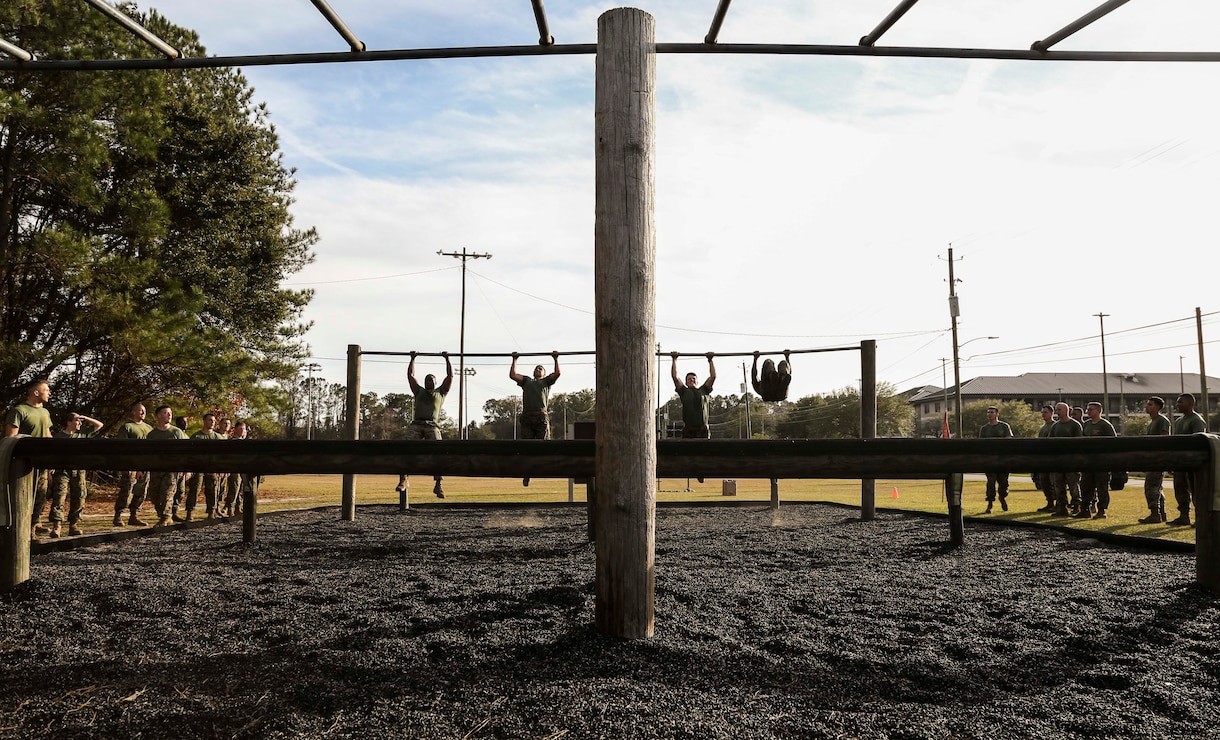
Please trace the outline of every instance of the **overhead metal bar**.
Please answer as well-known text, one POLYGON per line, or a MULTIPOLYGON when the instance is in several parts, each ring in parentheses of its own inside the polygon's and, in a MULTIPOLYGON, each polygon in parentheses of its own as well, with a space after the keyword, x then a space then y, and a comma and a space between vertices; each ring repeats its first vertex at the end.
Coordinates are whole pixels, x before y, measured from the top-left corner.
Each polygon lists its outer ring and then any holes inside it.
POLYGON ((313 4, 324 16, 349 45, 352 52, 364 52, 366 48, 365 44, 358 38, 355 35, 325 0, 312 0, 313 4))
MULTIPOLYGON (((349 52, 336 52, 167 59, 43 60, 30 61, 0 60, 0 70, 49 71, 87 71, 145 69, 177 69, 384 61, 592 54, 596 54, 596 44, 557 45, 551 46, 505 46, 367 51, 355 57, 349 52)), ((655 52, 663 54, 761 54, 772 55, 882 57, 1056 61, 1123 62, 1220 62, 1220 52, 1126 51, 1049 51, 931 47, 880 47, 833 45, 658 43, 655 52)))
POLYGON ((1097 8, 1043 40, 1035 41, 1031 46, 1031 50, 1039 52, 1045 52, 1052 46, 1103 17, 1119 7, 1125 4, 1130 0, 1109 0, 1097 8))
POLYGON ((531 0, 539 34, 539 46, 549 47, 554 45, 554 38, 550 33, 544 7, 543 0, 531 0))
POLYGON ((728 10, 731 0, 719 0, 710 28, 704 40, 705 44, 716 44, 723 22, 728 10))
POLYGON ((27 62, 34 60, 34 55, 31 53, 3 39, 0 39, 0 51, 8 55, 27 62))
POLYGON ((915 5, 918 0, 904 0, 896 7, 870 33, 860 38, 859 45, 869 47, 874 46, 876 41, 898 21, 909 9, 915 5))
POLYGON ((179 59, 182 55, 178 50, 145 28, 123 12, 103 0, 84 0, 89 4, 106 15, 133 34, 155 48, 170 59, 179 59))

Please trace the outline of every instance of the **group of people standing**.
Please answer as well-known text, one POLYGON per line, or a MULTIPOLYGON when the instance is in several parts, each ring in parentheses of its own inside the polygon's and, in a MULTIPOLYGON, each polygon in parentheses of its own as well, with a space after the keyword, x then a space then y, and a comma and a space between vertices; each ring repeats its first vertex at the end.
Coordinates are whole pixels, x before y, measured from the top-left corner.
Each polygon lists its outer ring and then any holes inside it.
MULTIPOLYGON (((231 516, 241 511, 240 492, 248 486, 249 475, 234 473, 195 473, 123 471, 119 474, 119 483, 114 512, 113 526, 148 526, 137 514, 145 499, 151 497, 157 517, 156 526, 192 520, 202 485, 208 518, 231 516)), ((32 536, 62 537, 64 522, 69 536, 82 535, 81 519, 88 492, 87 470, 58 469, 35 471, 32 519, 32 536), (48 526, 40 523, 49 502, 48 526)), ((54 428, 47 404, 50 398, 49 384, 44 378, 27 383, 25 400, 9 409, 5 418, 4 435, 82 439, 93 437, 104 427, 102 422, 77 412, 65 412, 60 428, 54 428)), ((188 439, 185 429, 175 425, 172 407, 165 405, 155 409, 153 426, 145 422, 147 412, 143 403, 134 403, 129 410, 128 419, 119 429, 115 437, 122 439, 188 439)), ((249 430, 245 421, 217 420, 215 414, 209 413, 203 417, 203 428, 189 438, 196 439, 246 439, 249 430)))
MULTIPOLYGON (((1107 519, 1111 501, 1111 472, 1104 470, 1088 470, 1077 472, 1035 473, 1035 478, 1046 499, 1046 505, 1038 511, 1061 517, 1107 519)), ((1044 423, 1038 433, 1038 438, 1117 437, 1116 430, 1103 416, 1102 403, 1092 401, 1082 408, 1061 403, 1043 405, 1041 412, 1044 423)), ((1164 471, 1149 471, 1144 473, 1144 492, 1149 514, 1137 521, 1146 524, 1191 525, 1190 515, 1194 488, 1193 473, 1189 471, 1173 472, 1173 487, 1178 513, 1177 519, 1168 520, 1163 488, 1164 471)), ((1195 409, 1195 396, 1185 392, 1177 398, 1178 419, 1173 422, 1162 413, 1166 402, 1160 396, 1146 399, 1145 410, 1150 418, 1145 434, 1154 436, 1195 434, 1207 431, 1207 422, 1195 409)), ((997 494, 1003 510, 1007 512, 1008 472, 988 472, 986 489, 987 507, 984 513, 992 513, 997 494)), ((997 407, 988 407, 988 421, 980 429, 978 437, 1013 437, 1010 426, 999 420, 997 407)))
MULTIPOLYGON (((148 526, 137 514, 146 498, 151 498, 157 519, 153 526, 166 526, 174 522, 192 522, 202 488, 207 519, 231 517, 242 512, 241 494, 249 485, 250 476, 240 473, 203 473, 152 471, 121 471, 114 509, 113 526, 148 526)), ((209 412, 202 417, 202 429, 187 437, 184 418, 176 425, 171 406, 164 405, 154 409, 154 424, 150 426, 145 420, 147 413, 146 407, 137 401, 129 410, 128 420, 120 427, 116 436, 121 439, 164 440, 196 439, 209 440, 239 440, 248 438, 249 426, 245 421, 220 418, 209 412)))

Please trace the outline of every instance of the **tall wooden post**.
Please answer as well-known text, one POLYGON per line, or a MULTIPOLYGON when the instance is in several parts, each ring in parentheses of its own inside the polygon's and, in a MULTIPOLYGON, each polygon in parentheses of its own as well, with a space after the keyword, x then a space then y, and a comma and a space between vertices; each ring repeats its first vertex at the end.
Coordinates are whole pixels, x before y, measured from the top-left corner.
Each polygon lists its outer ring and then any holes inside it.
POLYGON ((598 400, 596 422, 596 629, 607 635, 632 639, 651 637, 654 629, 656 453, 652 411, 655 328, 655 266, 654 181, 655 137, 655 22, 649 14, 635 8, 617 8, 599 16, 595 81, 595 142, 596 156, 595 241, 596 389, 598 400))
MULTIPOLYGON (((861 439, 875 439, 877 427, 876 358, 876 340, 863 340, 860 345, 861 367, 860 393, 861 439)), ((875 517, 875 479, 862 479, 861 484, 861 521, 872 521, 875 517)))
POLYGON ((31 521, 33 505, 33 488, 36 484, 34 471, 30 470, 20 461, 12 459, 11 454, 18 437, 0 438, 0 495, 6 500, 0 500, 0 506, 4 507, 3 525, 0 529, 0 593, 10 592, 18 585, 30 579, 30 560, 31 521))
MULTIPOLYGON (((359 439, 360 411, 361 347, 353 344, 348 346, 347 355, 347 381, 345 438, 354 441, 359 439)), ((345 473, 342 479, 342 492, 341 519, 345 521, 355 521, 355 496, 354 492, 355 474, 345 473)))
POLYGON ((1195 495, 1196 575, 1199 586, 1210 593, 1220 595, 1220 484, 1220 436, 1208 434, 1212 457, 1206 467, 1195 472, 1195 495))

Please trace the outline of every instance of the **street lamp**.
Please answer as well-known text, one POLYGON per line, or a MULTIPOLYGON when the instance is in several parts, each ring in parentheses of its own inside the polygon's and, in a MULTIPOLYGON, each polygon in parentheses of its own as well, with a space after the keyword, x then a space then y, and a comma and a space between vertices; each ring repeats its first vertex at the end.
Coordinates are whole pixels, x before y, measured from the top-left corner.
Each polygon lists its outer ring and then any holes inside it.
POLYGON ((307 372, 307 398, 308 402, 307 435, 307 441, 312 438, 312 423, 314 415, 314 395, 313 372, 322 368, 319 364, 311 362, 304 367, 307 372))
MULTIPOLYGON (((953 349, 953 358, 955 378, 955 409, 957 420, 957 431, 959 440, 963 435, 962 405, 959 350, 972 342, 984 339, 989 340, 999 339, 999 336, 982 336, 973 338, 964 342, 959 345, 955 342, 953 349)), ((954 338, 956 341, 956 332, 954 332, 954 338)))
POLYGON ((1099 318, 1100 328, 1100 334, 1103 383, 1103 418, 1109 419, 1110 412, 1110 406, 1108 400, 1108 377, 1106 363, 1104 324, 1104 317, 1109 315, 1100 312, 1094 315, 1099 318))
MULTIPOLYGON (((474 367, 468 367, 461 370, 463 376, 466 377, 474 376, 478 373, 474 367)), ((465 413, 466 424, 469 424, 469 418, 470 418, 468 406, 469 400, 469 395, 467 394, 464 398, 465 407, 466 415, 465 413)))

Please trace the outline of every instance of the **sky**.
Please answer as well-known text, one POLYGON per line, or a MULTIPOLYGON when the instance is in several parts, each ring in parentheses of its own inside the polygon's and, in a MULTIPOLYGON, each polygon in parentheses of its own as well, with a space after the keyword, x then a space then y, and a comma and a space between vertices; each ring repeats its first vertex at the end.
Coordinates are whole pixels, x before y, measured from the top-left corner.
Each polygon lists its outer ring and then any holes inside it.
MULTIPOLYGON (((1205 288, 1214 274, 1217 177, 1220 164, 1220 67, 1215 63, 1113 63, 671 54, 657 58, 657 341, 664 352, 722 353, 851 347, 876 339, 878 379, 903 390, 952 378, 947 251, 954 250, 962 378, 1032 372, 1101 372, 1101 317, 1110 372, 1199 372, 1195 310, 1201 308, 1209 374, 1217 376, 1220 307, 1205 288)), ((462 301, 460 262, 437 251, 490 253, 466 263, 465 348, 473 354, 594 350, 593 289, 594 183, 593 56, 592 55, 251 67, 242 72, 271 112, 287 165, 296 168, 295 223, 319 231, 315 261, 284 285, 315 290, 307 339, 319 376, 343 384, 348 344, 373 352, 458 352, 462 301)), ((370 50, 536 44, 537 32, 529 0, 330 0, 330 5, 370 50)), ((149 0, 140 4, 198 32, 210 55, 345 51, 347 45, 308 0, 149 0)), ((916 5, 878 44, 1023 49, 1090 11, 1100 0, 975 0, 916 5)), ((897 4, 897 0, 763 0, 730 6, 720 43, 855 44, 897 4)), ((1056 49, 1215 51, 1220 5, 1211 0, 1128 3, 1056 49)), ((861 376, 858 351, 796 355, 791 398, 857 385, 861 376)), ((700 42, 710 26, 716 0, 655 0, 638 5, 654 17, 658 42, 700 42)), ((546 13, 556 43, 596 43, 597 18, 614 3, 550 0, 546 13)), ((467 417, 479 420, 484 400, 517 395, 504 359, 470 359, 467 417)), ((406 358, 364 357, 362 391, 406 393, 406 358)), ((592 356, 565 358, 557 393, 595 387, 592 356)), ((717 362, 719 393, 741 393, 742 357, 717 362)), ((679 372, 707 373, 705 360, 679 361, 679 372)), ((418 375, 444 370, 420 359, 418 375)), ((668 357, 658 370, 668 394, 668 357)), ((458 416, 456 389, 445 410, 458 416)))

